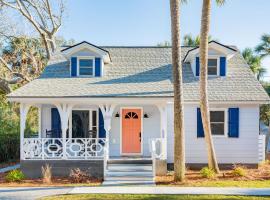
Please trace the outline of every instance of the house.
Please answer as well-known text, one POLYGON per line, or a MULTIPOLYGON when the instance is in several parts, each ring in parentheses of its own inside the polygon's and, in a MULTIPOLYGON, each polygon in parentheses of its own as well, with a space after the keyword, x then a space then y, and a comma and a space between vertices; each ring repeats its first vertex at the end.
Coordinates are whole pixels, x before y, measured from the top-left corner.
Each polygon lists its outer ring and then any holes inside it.
MULTIPOLYGON (((126 168, 131 167, 127 174, 132 174, 132 170, 142 170, 147 169, 144 175, 152 178, 156 174, 164 173, 173 166, 174 157, 173 98, 173 87, 171 57, 171 47, 99 47, 84 41, 75 45, 63 48, 54 55, 40 77, 8 95, 10 101, 20 103, 21 127, 21 169, 30 177, 40 176, 42 166, 48 163, 52 165, 53 175, 68 175, 71 168, 80 168, 88 171, 92 176, 103 177, 107 180, 116 180, 126 168), (38 137, 32 138, 24 138, 26 116, 30 106, 38 106, 39 114, 39 130, 38 137)), ((209 59, 208 63, 209 85, 209 96, 212 134, 218 162, 222 168, 237 163, 245 164, 250 167, 256 167, 264 158, 264 149, 265 141, 264 136, 259 135, 259 105, 269 103, 269 97, 255 77, 236 47, 224 45, 213 41, 209 43, 209 59)), ((181 54, 183 59, 184 103, 184 121, 186 145, 186 162, 190 167, 199 168, 207 163, 207 154, 199 106, 199 48, 187 47, 183 46, 181 54)))

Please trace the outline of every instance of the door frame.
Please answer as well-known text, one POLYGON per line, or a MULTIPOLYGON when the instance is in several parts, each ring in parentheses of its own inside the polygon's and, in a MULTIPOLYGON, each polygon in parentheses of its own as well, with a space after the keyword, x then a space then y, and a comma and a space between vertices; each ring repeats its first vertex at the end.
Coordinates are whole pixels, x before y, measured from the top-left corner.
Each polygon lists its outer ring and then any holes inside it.
POLYGON ((129 106, 125 107, 120 107, 120 155, 126 156, 127 155, 143 155, 143 107, 136 107, 129 106), (122 133, 123 135, 122 128, 122 110, 125 109, 140 109, 141 111, 141 152, 139 153, 123 153, 122 148, 122 133))
POLYGON ((99 139, 99 111, 97 107, 97 109, 95 108, 85 108, 81 107, 79 108, 75 108, 71 110, 71 114, 69 116, 69 128, 68 137, 69 135, 68 139, 72 139, 73 138, 72 135, 72 111, 88 111, 89 113, 89 128, 92 128, 92 122, 91 124, 92 116, 92 111, 96 111, 97 113, 97 137, 95 138, 99 139))

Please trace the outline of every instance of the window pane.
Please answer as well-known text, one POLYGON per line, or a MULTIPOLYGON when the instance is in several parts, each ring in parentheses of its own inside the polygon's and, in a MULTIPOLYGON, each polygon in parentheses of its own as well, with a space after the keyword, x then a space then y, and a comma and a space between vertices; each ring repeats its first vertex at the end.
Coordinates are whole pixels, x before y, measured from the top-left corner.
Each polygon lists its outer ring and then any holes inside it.
POLYGON ((208 59, 208 66, 217 66, 217 59, 208 59))
POLYGON ((92 67, 93 65, 93 60, 91 59, 80 59, 79 62, 80 62, 79 65, 81 67, 92 67))
POLYGON ((224 123, 211 123, 211 127, 212 135, 224 135, 224 123))
POLYGON ((80 75, 93 75, 93 71, 92 67, 90 68, 80 68, 80 75))
POLYGON ((217 75, 217 67, 208 67, 208 75, 217 75))
POLYGON ((97 112, 96 111, 92 111, 92 126, 96 126, 97 124, 97 112))
POLYGON ((213 122, 224 122, 225 116, 225 115, 224 111, 210 111, 210 121, 213 122))

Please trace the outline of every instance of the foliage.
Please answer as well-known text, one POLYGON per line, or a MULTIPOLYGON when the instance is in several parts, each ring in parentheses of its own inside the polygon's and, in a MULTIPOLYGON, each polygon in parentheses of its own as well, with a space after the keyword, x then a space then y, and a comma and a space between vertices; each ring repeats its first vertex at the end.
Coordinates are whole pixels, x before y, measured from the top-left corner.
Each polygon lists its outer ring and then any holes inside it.
POLYGON ((171 46, 171 42, 167 41, 163 41, 165 42, 158 43, 157 46, 160 47, 170 47, 171 46))
POLYGON ((50 184, 51 184, 52 180, 52 175, 51 166, 48 164, 44 165, 46 166, 42 166, 41 171, 42 169, 42 177, 43 183, 50 184))
POLYGON ((261 38, 261 43, 257 46, 255 50, 259 53, 261 57, 264 57, 270 55, 270 34, 263 34, 261 38))
POLYGON ((247 173, 245 168, 240 166, 234 166, 233 171, 232 169, 232 173, 234 176, 238 176, 241 177, 246 176, 247 173))
MULTIPOLYGON (((265 104, 265 105, 260 106, 260 120, 264 122, 264 124, 269 125, 270 117, 270 106, 269 104, 265 104)), ((264 88, 268 94, 269 96, 270 94, 270 83, 264 83, 262 82, 264 88)))
POLYGON ((205 167, 201 169, 200 172, 201 176, 204 178, 212 179, 216 177, 216 175, 215 170, 212 169, 208 167, 205 167))
POLYGON ((89 179, 89 177, 86 172, 83 171, 78 168, 74 168, 76 169, 71 169, 70 171, 70 175, 69 175, 72 181, 72 182, 76 183, 80 183, 85 182, 89 179))
POLYGON ((266 70, 262 65, 262 63, 261 56, 255 54, 253 50, 249 48, 246 48, 242 53, 243 56, 247 63, 250 67, 253 72, 256 76, 258 80, 260 80, 266 72, 266 70))
POLYGON ((22 181, 25 177, 25 176, 21 170, 16 169, 11 171, 5 176, 6 181, 11 182, 18 182, 22 181))
MULTIPOLYGON (((196 47, 200 45, 200 36, 198 35, 194 37, 190 34, 186 34, 185 36, 184 34, 183 41, 183 45, 186 46, 196 47)), ((208 37, 208 41, 211 41, 212 39, 213 38, 209 35, 208 37)))

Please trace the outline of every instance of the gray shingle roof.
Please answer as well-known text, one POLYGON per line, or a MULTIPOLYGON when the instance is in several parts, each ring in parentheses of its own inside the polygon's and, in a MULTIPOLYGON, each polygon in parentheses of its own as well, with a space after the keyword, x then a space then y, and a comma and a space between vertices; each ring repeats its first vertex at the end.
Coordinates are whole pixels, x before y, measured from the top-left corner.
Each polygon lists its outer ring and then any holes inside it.
MULTIPOLYGON (((60 53, 55 54, 42 74, 39 78, 20 88, 8 95, 10 97, 142 97, 173 97, 171 54, 171 48, 159 47, 101 47, 110 52, 112 63, 106 64, 104 70, 105 74, 103 77, 91 78, 70 78, 69 63, 60 53)), ((228 61, 227 77, 219 77, 209 78, 209 101, 215 101, 225 102, 232 101, 268 101, 269 97, 261 85, 255 78, 245 61, 238 51, 236 55, 228 61)), ((184 90, 184 97, 185 101, 199 101, 199 83, 198 78, 193 75, 190 64, 183 64, 184 90)), ((190 47, 182 47, 182 59, 185 56, 190 47)))

